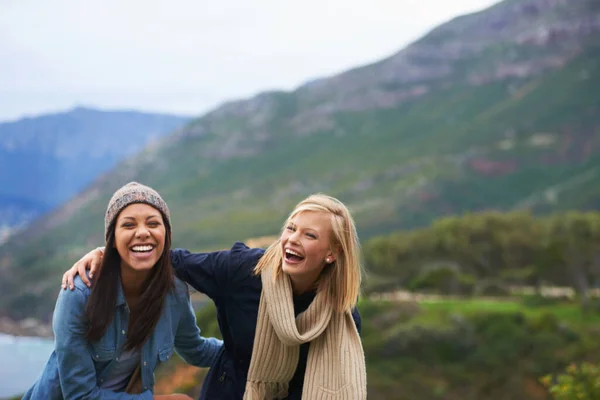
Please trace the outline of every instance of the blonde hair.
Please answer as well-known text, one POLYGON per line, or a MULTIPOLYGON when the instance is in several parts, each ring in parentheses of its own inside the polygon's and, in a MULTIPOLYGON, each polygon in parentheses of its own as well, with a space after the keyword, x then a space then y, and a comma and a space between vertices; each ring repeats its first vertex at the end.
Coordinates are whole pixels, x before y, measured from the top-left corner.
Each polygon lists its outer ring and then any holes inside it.
MULTIPOLYGON (((360 244, 352 215, 346 206, 340 201, 333 197, 318 193, 310 196, 298 203, 287 219, 283 226, 282 231, 286 228, 290 220, 302 212, 308 211, 329 213, 331 217, 332 237, 330 238, 331 244, 331 250, 336 257, 333 265, 326 266, 318 280, 317 291, 322 292, 327 296, 327 303, 331 305, 335 311, 342 312, 350 310, 355 306, 359 295, 362 275, 362 267, 360 259, 360 244)), ((276 268, 275 280, 282 274, 283 253, 280 244, 282 240, 278 239, 268 247, 253 271, 257 275, 274 264, 276 268)))

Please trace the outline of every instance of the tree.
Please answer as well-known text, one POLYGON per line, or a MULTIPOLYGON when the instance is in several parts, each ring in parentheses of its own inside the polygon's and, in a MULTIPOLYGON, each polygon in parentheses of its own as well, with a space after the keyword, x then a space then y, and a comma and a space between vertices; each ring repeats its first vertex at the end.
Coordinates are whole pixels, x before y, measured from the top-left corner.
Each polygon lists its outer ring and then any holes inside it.
POLYGON ((559 268, 554 268, 554 280, 568 279, 581 298, 583 304, 587 306, 589 298, 589 290, 592 283, 597 280, 600 275, 600 214, 590 212, 586 213, 574 211, 563 214, 553 216, 548 219, 545 243, 546 250, 555 257, 554 262, 559 264, 559 268))

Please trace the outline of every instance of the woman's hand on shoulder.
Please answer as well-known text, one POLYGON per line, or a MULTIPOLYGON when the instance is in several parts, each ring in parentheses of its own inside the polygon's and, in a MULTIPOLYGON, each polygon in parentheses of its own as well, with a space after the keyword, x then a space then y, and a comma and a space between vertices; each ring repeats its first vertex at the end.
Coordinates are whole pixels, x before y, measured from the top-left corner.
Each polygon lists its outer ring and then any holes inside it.
POLYGON ((89 287, 91 284, 90 280, 100 268, 102 260, 104 248, 98 247, 88 253, 74 264, 72 267, 63 274, 61 289, 66 289, 68 285, 72 291, 74 288, 74 279, 79 274, 83 282, 89 287), (89 268, 89 280, 86 272, 89 268))

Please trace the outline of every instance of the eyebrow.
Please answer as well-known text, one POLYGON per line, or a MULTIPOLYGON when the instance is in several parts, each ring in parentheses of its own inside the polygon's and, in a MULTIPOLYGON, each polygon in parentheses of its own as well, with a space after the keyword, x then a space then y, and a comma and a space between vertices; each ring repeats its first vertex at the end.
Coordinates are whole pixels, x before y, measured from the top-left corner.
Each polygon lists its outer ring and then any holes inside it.
MULTIPOLYGON (((312 231, 316 233, 319 233, 319 231, 313 228, 307 227, 301 229, 306 230, 312 231)), ((288 224, 289 225, 293 226, 295 228, 299 227, 295 223, 290 221, 288 224)))
MULTIPOLYGON (((154 215, 150 215, 145 219, 147 220, 153 218, 159 218, 160 216, 156 214, 152 214, 154 215)), ((122 216, 124 217, 120 217, 120 219, 124 219, 135 220, 135 218, 131 216, 122 216)))

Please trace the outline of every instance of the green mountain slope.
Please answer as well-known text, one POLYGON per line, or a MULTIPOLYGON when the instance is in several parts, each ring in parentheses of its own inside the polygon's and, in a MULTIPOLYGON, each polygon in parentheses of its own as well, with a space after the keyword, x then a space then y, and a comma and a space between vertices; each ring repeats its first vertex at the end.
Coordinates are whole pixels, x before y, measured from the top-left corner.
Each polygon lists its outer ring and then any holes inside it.
POLYGON ((308 194, 321 191, 340 197, 354 210, 361 238, 425 224, 438 216, 470 210, 493 208, 508 209, 528 207, 540 212, 569 208, 596 208, 600 206, 600 94, 600 11, 595 1, 507 0, 485 11, 450 21, 388 59, 302 86, 293 92, 265 92, 251 99, 228 103, 191 122, 188 126, 116 168, 54 214, 38 222, 0 248, 0 312, 18 318, 30 315, 47 318, 51 311, 62 271, 89 249, 103 243, 103 213, 113 191, 127 181, 137 180, 159 189, 172 209, 175 246, 196 249, 226 248, 235 240, 275 234, 292 205, 308 194))

